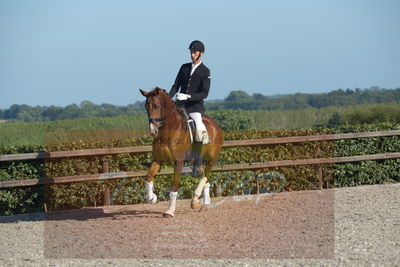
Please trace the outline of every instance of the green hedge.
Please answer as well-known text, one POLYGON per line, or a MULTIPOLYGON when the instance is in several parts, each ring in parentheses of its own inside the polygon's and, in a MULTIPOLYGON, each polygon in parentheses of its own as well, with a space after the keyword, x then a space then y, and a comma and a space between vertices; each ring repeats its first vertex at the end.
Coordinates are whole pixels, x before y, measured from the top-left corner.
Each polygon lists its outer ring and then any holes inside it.
MULTIPOLYGON (((129 204, 144 202, 144 186, 142 178, 131 179, 103 180, 88 182, 39 186, 0 190, 0 214, 5 215, 36 211, 42 211, 45 203, 48 210, 58 210, 103 205, 103 193, 107 187, 112 191, 112 204, 129 204)), ((332 142, 315 142, 266 146, 252 146, 223 148, 216 165, 237 164, 292 159, 300 159, 339 156, 346 156, 400 151, 399 137, 383 137, 376 138, 344 140, 332 142)), ((211 185, 221 185, 222 195, 231 195, 256 193, 257 174, 274 173, 276 179, 273 183, 262 179, 258 181, 264 192, 268 182, 268 192, 282 187, 287 191, 316 189, 318 183, 317 168, 313 166, 301 166, 297 167, 273 168, 256 172, 244 171, 213 173, 211 185), (285 185, 280 184, 284 179, 285 185)), ((31 179, 43 177, 55 177, 99 173, 102 169, 102 159, 97 157, 71 159, 1 163, 0 168, 0 180, 31 179)), ((384 160, 347 164, 323 165, 324 187, 330 187, 400 181, 400 160, 384 160)), ((245 130, 225 132, 225 140, 231 140, 311 135, 333 133, 357 132, 400 129, 399 124, 376 124, 359 126, 345 125, 335 129, 305 130, 245 130)), ((140 137, 97 141, 80 141, 50 144, 45 147, 0 147, 0 154, 7 154, 46 151, 56 151, 110 147, 121 147, 151 144, 151 139, 148 135, 140 137)), ((110 172, 116 172, 147 170, 151 161, 151 152, 140 154, 124 154, 108 156, 110 172)), ((171 175, 162 175, 155 178, 155 192, 161 200, 166 200, 172 179, 171 175)), ((179 198, 190 198, 199 180, 188 176, 182 176, 179 198)))
MULTIPOLYGON (((400 182, 400 159, 391 159, 387 160, 368 161, 352 163, 335 164, 334 176, 335 186, 339 187, 363 185, 366 184, 378 184, 386 182, 400 182)), ((390 137, 362 138, 358 139, 340 140, 335 142, 335 156, 339 157, 369 154, 387 153, 400 152, 400 136, 393 136, 390 137)), ((339 133, 345 133, 368 132, 390 130, 400 130, 400 124, 382 123, 376 124, 353 125, 347 124, 334 129, 339 133)))

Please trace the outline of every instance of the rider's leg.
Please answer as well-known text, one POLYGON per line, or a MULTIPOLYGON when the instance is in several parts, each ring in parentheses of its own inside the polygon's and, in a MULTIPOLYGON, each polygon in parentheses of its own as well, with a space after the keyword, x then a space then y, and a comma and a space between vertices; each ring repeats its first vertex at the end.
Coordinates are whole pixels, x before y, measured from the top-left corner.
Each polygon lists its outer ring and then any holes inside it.
POLYGON ((192 151, 194 160, 192 176, 197 177, 203 174, 202 167, 201 169, 202 161, 201 155, 202 149, 203 137, 202 132, 206 132, 206 128, 203 122, 202 123, 202 118, 201 113, 197 112, 193 112, 188 114, 194 121, 196 125, 196 132, 195 137, 196 143, 193 144, 192 151))
POLYGON ((194 121, 196 125, 196 133, 195 137, 197 142, 201 142, 204 144, 208 144, 209 142, 209 138, 208 136, 206 127, 203 122, 201 113, 197 112, 191 112, 193 113, 189 113, 189 115, 194 121))

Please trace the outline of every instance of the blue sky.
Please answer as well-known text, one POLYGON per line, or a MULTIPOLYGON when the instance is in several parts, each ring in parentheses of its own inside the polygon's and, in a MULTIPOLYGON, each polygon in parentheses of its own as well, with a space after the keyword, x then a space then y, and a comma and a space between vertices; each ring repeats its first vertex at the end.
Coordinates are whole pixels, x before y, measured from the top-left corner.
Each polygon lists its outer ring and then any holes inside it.
POLYGON ((166 0, 133 1, 77 0, 54 1, 36 0, 1 0, 0 8, 0 108, 7 108, 14 104, 45 105, 57 105, 62 106, 87 100, 97 104, 106 103, 118 105, 126 105, 143 99, 138 88, 148 90, 156 86, 169 90, 174 80, 180 65, 190 60, 187 48, 191 40, 201 39, 207 47, 203 62, 211 69, 212 83, 208 99, 222 99, 234 90, 244 90, 250 94, 257 93, 267 95, 297 93, 320 93, 342 88, 368 88, 375 85, 386 88, 400 88, 400 1, 396 0, 239 0, 206 0, 200 1, 166 0))

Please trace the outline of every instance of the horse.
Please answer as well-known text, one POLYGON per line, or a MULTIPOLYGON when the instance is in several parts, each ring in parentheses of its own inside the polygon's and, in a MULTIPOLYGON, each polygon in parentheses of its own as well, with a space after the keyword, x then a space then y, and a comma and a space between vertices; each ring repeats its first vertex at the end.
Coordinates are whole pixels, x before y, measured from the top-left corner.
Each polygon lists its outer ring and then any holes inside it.
POLYGON ((200 151, 198 148, 200 144, 192 144, 189 129, 187 125, 187 121, 181 109, 177 107, 175 103, 164 89, 156 87, 152 91, 147 92, 140 89, 141 94, 146 97, 145 107, 148 115, 150 132, 154 138, 152 147, 153 159, 148 172, 145 178, 146 198, 147 202, 154 204, 157 202, 157 196, 153 192, 153 184, 154 176, 160 169, 162 163, 167 162, 174 166, 174 173, 171 190, 169 195, 170 199, 168 209, 163 214, 164 217, 174 217, 176 206, 177 193, 180 185, 180 179, 186 154, 193 149, 197 151, 199 155, 203 160, 203 165, 204 175, 200 181, 193 195, 191 202, 191 209, 199 209, 202 207, 199 199, 203 192, 203 205, 210 205, 209 184, 211 170, 216 161, 223 144, 223 134, 221 129, 215 121, 209 116, 202 114, 203 123, 205 124, 210 140, 209 144, 200 145, 200 151))

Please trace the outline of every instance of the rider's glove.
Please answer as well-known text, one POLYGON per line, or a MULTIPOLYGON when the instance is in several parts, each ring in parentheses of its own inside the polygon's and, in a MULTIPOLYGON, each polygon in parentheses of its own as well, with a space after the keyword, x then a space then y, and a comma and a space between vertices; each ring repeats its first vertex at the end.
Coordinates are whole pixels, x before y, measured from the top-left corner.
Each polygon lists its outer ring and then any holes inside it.
POLYGON ((182 101, 189 99, 191 96, 189 94, 177 93, 177 97, 176 95, 177 100, 182 101))

